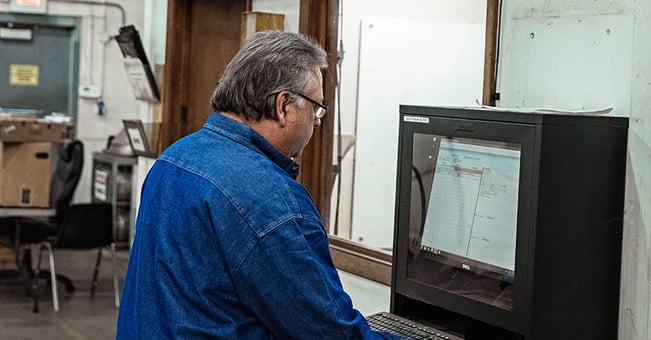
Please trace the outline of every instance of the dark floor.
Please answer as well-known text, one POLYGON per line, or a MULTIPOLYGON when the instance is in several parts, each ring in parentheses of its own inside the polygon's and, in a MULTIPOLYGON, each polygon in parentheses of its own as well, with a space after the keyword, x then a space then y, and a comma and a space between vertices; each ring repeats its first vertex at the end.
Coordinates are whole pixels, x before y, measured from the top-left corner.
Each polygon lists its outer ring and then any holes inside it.
MULTIPOLYGON (((97 250, 81 251, 55 250, 55 264, 56 272, 70 277, 74 282, 77 291, 70 293, 66 292, 64 285, 58 284, 58 290, 60 312, 54 313, 52 304, 51 291, 45 281, 41 280, 39 290, 41 295, 39 313, 32 313, 33 300, 26 295, 23 283, 17 279, 0 279, 0 339, 114 339, 118 311, 114 304, 110 251, 107 249, 103 251, 103 258, 100 270, 98 287, 94 299, 89 296, 97 250)), ((124 279, 128 257, 128 250, 118 250, 116 254, 116 269, 120 290, 124 279)), ((48 269, 47 258, 44 254, 41 269, 48 269)))

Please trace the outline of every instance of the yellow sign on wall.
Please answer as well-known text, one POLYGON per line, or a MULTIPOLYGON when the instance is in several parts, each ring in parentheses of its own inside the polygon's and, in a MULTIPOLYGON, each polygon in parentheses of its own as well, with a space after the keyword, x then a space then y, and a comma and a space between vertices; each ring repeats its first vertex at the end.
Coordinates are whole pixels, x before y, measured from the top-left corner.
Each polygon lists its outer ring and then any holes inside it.
POLYGON ((39 65, 14 64, 10 64, 10 85, 15 86, 38 86, 39 82, 39 65))

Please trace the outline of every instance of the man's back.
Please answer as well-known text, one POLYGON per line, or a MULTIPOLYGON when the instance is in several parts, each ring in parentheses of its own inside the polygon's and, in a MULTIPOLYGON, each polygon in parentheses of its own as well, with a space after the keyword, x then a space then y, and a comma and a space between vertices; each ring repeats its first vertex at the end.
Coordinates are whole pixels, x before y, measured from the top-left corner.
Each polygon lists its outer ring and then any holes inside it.
POLYGON ((298 170, 292 160, 279 154, 266 141, 250 129, 219 114, 212 114, 203 130, 181 140, 163 153, 148 175, 143 189, 135 239, 124 289, 118 324, 118 338, 204 337, 255 339, 275 336, 282 338, 352 338, 370 332, 362 316, 352 308, 350 298, 343 291, 329 254, 326 234, 315 207, 304 188, 292 178, 298 170))

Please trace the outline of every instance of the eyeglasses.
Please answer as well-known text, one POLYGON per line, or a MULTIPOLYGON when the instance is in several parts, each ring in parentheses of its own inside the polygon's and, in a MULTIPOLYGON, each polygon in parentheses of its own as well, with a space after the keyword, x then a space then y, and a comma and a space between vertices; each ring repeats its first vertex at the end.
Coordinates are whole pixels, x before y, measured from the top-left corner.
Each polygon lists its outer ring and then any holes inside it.
POLYGON ((314 108, 314 114, 316 118, 320 119, 324 117, 328 109, 326 106, 304 95, 300 93, 293 93, 308 101, 315 105, 314 108))

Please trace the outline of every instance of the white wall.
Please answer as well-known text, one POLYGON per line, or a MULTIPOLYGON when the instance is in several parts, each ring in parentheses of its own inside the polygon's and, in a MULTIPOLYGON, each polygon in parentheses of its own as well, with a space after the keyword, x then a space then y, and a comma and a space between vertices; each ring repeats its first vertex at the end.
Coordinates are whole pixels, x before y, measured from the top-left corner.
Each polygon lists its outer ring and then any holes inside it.
POLYGON ((358 84, 356 136, 351 239, 358 241, 370 246, 390 249, 393 244, 398 145, 399 105, 478 106, 476 102, 482 98, 485 38, 485 22, 441 21, 364 17, 362 21, 358 84))
MULTIPOLYGON (((398 2, 385 0, 377 1, 363 0, 365 1, 344 1, 340 9, 342 26, 340 36, 343 40, 344 53, 340 83, 341 89, 341 117, 342 135, 357 135, 359 131, 365 139, 365 132, 373 129, 373 122, 360 121, 360 110, 366 110, 358 100, 364 93, 372 95, 373 89, 360 88, 360 77, 364 76, 364 65, 360 65, 360 52, 362 32, 362 20, 372 18, 381 22, 402 22, 411 21, 417 23, 447 24, 470 23, 481 24, 485 23, 486 1, 422 0, 411 0, 398 2)), ((393 208, 395 185, 395 162, 391 167, 380 161, 380 173, 374 174, 383 178, 373 178, 379 187, 372 190, 363 189, 353 190, 359 186, 355 179, 364 179, 370 174, 356 166, 356 158, 368 156, 365 163, 372 164, 376 155, 369 155, 368 149, 360 151, 354 147, 343 159, 341 181, 341 198, 339 216, 339 235, 376 246, 386 246, 386 239, 391 244, 393 225, 393 208), (382 219, 386 222, 378 224, 382 219), (374 229, 381 225, 380 230, 374 229), (384 239, 378 235, 385 235, 384 239)), ((401 84, 383 82, 377 85, 377 95, 378 101, 393 88, 398 92, 401 84)), ((388 63, 382 66, 384 72, 393 72, 400 73, 401 67, 407 68, 406 59, 395 63, 388 63)), ((400 37, 386 38, 386 54, 396 54, 400 37)), ((423 65, 423 72, 436 71, 437 54, 433 54, 429 65, 423 65)), ((332 196, 332 209, 331 224, 335 222, 336 192, 332 196)), ((442 55, 446 52, 445 47, 429 46, 428 51, 439 51, 442 55)), ((395 146, 383 151, 390 158, 395 156, 395 146)), ((376 134, 392 135, 392 131, 375 131, 376 134)), ((404 41, 417 36, 417 32, 413 32, 411 37, 405 36, 404 41)), ((361 146, 371 142, 357 139, 361 146)), ((405 97, 405 103, 415 99, 405 97)), ((397 115, 397 108, 392 113, 397 115)), ((390 55, 385 59, 392 60, 390 55)), ((421 104, 436 104, 430 102, 421 104)), ((391 112, 383 113, 389 116, 391 112)))
MULTIPOLYGON (((150 108, 134 98, 122 62, 122 56, 119 48, 111 36, 117 35, 120 27, 124 25, 134 25, 145 42, 145 50, 150 49, 152 45, 160 47, 160 42, 146 43, 152 41, 149 37, 152 32, 144 29, 145 7, 146 3, 142 1, 117 0, 111 1, 123 8, 126 14, 123 18, 119 9, 115 7, 102 5, 102 1, 95 1, 100 5, 91 5, 52 0, 48 0, 47 15, 75 16, 81 18, 80 39, 79 85, 99 85, 102 90, 102 97, 98 99, 78 99, 78 113, 77 138, 81 139, 85 146, 85 161, 83 173, 73 201, 80 202, 90 201, 92 162, 92 153, 104 149, 109 136, 117 134, 122 128, 122 119, 136 119, 149 116, 150 108), (105 112, 103 116, 98 115, 97 101, 104 101, 105 112)), ((147 1, 150 13, 154 7, 159 12, 166 9, 166 2, 158 1, 155 5, 147 1)), ((9 1, 0 1, 0 12, 9 12, 9 1)), ((163 18, 162 38, 158 30, 155 39, 162 39, 163 47, 166 22, 163 18)), ((160 61, 159 54, 156 54, 156 61, 160 61)))
POLYGON ((629 142, 624 227, 619 339, 634 340, 648 340, 651 336, 649 306, 651 302, 649 268, 651 262, 650 245, 651 225, 651 120, 651 38, 651 2, 628 0, 595 1, 591 0, 517 0, 503 3, 498 88, 502 98, 497 105, 503 107, 547 107, 565 109, 597 109, 613 106, 613 114, 630 117, 629 142))

